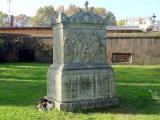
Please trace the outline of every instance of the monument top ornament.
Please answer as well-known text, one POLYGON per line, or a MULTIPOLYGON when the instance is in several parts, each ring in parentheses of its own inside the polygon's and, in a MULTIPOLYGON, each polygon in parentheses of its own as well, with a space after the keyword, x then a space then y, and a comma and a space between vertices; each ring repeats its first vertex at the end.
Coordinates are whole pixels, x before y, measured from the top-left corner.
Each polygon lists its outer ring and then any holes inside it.
POLYGON ((85 5, 86 11, 87 13, 88 11, 88 6, 89 2, 87 0, 84 5, 85 5))
POLYGON ((110 16, 107 16, 103 18, 102 17, 98 15, 93 13, 93 11, 94 7, 91 7, 91 12, 88 12, 88 4, 89 4, 87 0, 84 5, 85 5, 85 10, 87 11, 83 11, 80 7, 79 10, 80 11, 70 16, 67 16, 65 13, 61 12, 56 20, 55 18, 51 19, 50 24, 50 26, 52 26, 59 23, 66 23, 64 22, 69 23, 88 23, 95 24, 93 23, 98 24, 106 24, 106 25, 110 24, 110 16))

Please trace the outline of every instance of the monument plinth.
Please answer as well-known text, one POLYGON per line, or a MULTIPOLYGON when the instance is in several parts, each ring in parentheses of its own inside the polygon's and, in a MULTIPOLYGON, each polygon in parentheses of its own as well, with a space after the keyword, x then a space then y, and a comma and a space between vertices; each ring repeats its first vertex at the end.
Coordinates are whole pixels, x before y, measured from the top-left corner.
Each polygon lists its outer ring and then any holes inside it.
POLYGON ((91 12, 84 12, 81 11, 68 17, 64 13, 60 13, 58 18, 56 20, 52 19, 53 31, 53 63, 50 67, 47 74, 47 94, 46 98, 55 101, 55 107, 61 110, 69 111, 74 110, 91 108, 108 106, 117 104, 120 101, 115 96, 115 90, 114 71, 109 64, 106 63, 106 25, 110 23, 110 18, 108 17, 103 18, 91 12))

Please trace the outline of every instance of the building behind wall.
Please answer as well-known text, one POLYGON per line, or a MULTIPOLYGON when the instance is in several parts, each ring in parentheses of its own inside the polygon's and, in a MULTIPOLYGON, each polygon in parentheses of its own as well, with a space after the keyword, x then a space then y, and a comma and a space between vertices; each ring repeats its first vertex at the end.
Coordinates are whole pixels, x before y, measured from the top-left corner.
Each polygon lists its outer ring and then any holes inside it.
POLYGON ((160 26, 160 22, 159 21, 155 21, 155 25, 153 23, 152 17, 151 17, 145 16, 147 17, 132 17, 128 18, 127 23, 126 21, 124 26, 139 26, 139 27, 142 31, 146 31, 144 32, 155 30, 153 31, 159 31, 156 29, 158 28, 154 26, 156 26, 160 26), (152 28, 154 27, 154 29, 152 28))
POLYGON ((109 33, 139 33, 143 31, 137 26, 107 26, 107 28, 106 32, 109 33))

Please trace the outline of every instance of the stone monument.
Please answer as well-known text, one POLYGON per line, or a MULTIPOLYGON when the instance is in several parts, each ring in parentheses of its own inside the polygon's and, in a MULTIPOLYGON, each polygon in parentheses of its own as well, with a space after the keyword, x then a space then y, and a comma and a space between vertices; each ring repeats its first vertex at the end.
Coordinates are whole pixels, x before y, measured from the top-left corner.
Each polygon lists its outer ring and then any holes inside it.
MULTIPOLYGON (((47 95, 45 98, 53 100, 55 103, 55 107, 59 110, 70 111, 74 110, 91 108, 108 106, 118 104, 119 99, 115 97, 115 90, 114 71, 109 64, 106 63, 106 25, 110 23, 110 16, 103 18, 96 14, 92 12, 88 12, 88 2, 86 1, 85 5, 87 10, 84 12, 79 8, 79 12, 67 17, 64 13, 60 13, 57 19, 52 19, 51 24, 53 27, 53 63, 50 67, 47 74, 47 95)), ((93 6, 91 10, 93 12, 93 6)))

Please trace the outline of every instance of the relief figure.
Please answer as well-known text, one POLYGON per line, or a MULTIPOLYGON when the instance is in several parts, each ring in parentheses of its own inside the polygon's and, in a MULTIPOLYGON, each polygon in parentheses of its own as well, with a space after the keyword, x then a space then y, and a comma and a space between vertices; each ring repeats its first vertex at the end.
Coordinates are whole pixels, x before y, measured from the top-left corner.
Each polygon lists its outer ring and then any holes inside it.
POLYGON ((91 34, 91 44, 92 42, 91 51, 91 62, 99 62, 100 60, 101 51, 100 44, 100 39, 98 34, 94 31, 92 31, 91 34))
POLYGON ((105 59, 106 55, 106 45, 105 47, 106 43, 105 45, 106 40, 106 36, 104 36, 102 35, 100 40, 101 52, 102 53, 101 56, 101 61, 102 59, 105 63, 106 57, 105 59))
POLYGON ((65 61, 63 62, 67 63, 71 63, 73 59, 73 50, 72 45, 70 41, 66 36, 64 39, 65 43, 64 44, 64 49, 65 61))
POLYGON ((84 36, 81 30, 76 31, 78 32, 73 33, 72 37, 71 38, 73 46, 74 57, 73 58, 73 62, 76 63, 81 61, 81 54, 82 46, 82 42, 84 38, 84 36))
POLYGON ((65 60, 63 61, 66 63, 88 63, 105 62, 105 56, 106 52, 105 41, 106 37, 100 37, 100 36, 97 32, 93 30, 90 34, 90 38, 84 39, 84 35, 81 29, 78 29, 77 31, 72 34, 70 38, 65 37, 64 40, 65 40, 64 49, 65 60), (87 39, 89 39, 91 40, 91 43, 89 44, 87 39))
POLYGON ((87 42, 84 42, 81 54, 81 58, 83 63, 88 63, 89 61, 89 48, 87 44, 87 42))

